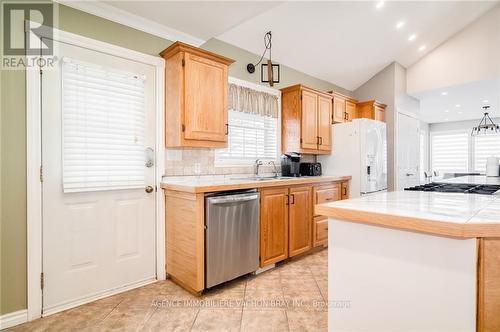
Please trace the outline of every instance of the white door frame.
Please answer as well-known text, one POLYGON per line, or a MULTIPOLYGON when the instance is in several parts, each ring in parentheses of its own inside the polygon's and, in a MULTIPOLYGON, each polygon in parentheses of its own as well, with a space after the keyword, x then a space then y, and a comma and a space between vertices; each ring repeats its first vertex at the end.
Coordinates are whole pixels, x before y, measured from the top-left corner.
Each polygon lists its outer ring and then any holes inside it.
MULTIPOLYGON (((418 132, 420 132, 420 120, 419 116, 415 113, 401 109, 396 108, 395 112, 396 112, 394 127, 394 183, 394 190, 397 190, 399 184, 398 173, 398 153, 399 145, 398 134, 399 116, 404 115, 413 118, 419 121, 418 128, 418 132)), ((420 172, 419 168, 417 172, 420 172)), ((419 163, 418 167, 421 165, 419 163)))
MULTIPOLYGON (((40 73, 38 68, 28 68, 26 72, 27 144, 27 230, 27 301, 28 321, 41 317, 42 309, 42 291, 40 286, 42 269, 42 201, 41 168, 42 163, 41 128, 41 114, 40 73)), ((165 267, 165 237, 163 196, 160 191, 160 184, 164 170, 164 147, 163 143, 164 131, 163 121, 164 113, 164 70, 165 64, 162 58, 142 53, 60 30, 53 29, 53 36, 46 36, 57 41, 66 43, 150 65, 155 67, 156 128, 157 132, 155 153, 156 167, 155 181, 156 189, 156 274, 158 281, 166 278, 165 267)))

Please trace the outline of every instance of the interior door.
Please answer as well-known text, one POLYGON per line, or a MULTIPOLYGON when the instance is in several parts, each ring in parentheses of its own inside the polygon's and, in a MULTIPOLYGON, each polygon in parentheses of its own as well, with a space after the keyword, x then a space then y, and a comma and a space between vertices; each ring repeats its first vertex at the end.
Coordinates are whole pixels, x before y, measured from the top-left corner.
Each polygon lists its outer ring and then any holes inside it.
POLYGON ((41 78, 42 86, 43 232, 43 271, 44 275, 43 314, 49 314, 87 302, 156 279, 155 256, 155 167, 152 161, 155 144, 155 67, 69 44, 56 42, 60 52, 56 68, 44 71, 41 78), (136 87, 127 85, 130 80, 138 83, 136 87), (124 103, 123 95, 131 96, 124 103), (123 158, 128 153, 135 158, 123 158))
POLYGON ((288 258, 288 188, 274 188, 272 189, 265 189, 261 190, 260 217, 260 266, 262 267, 282 260, 288 258))
POLYGON ((220 63, 190 54, 185 54, 185 112, 184 116, 185 128, 184 139, 215 141, 222 142, 227 142, 227 101, 228 79, 227 66, 220 63), (210 85, 210 89, 205 88, 210 85))
POLYGON ((303 187, 294 187, 290 188, 290 194, 289 205, 290 209, 289 214, 289 256, 291 257, 307 251, 312 247, 312 238, 311 234, 312 228, 312 186, 305 186, 303 187))
POLYGON ((397 112, 397 119, 397 189, 402 190, 407 187, 413 186, 419 184, 419 145, 419 120, 413 117, 397 112))
POLYGON ((318 96, 318 135, 320 138, 318 148, 320 150, 331 151, 332 147, 332 127, 331 123, 332 113, 332 103, 331 99, 323 96, 318 96))
POLYGON ((304 149, 312 149, 317 150, 318 143, 317 126, 317 117, 318 99, 316 94, 308 91, 302 91, 302 107, 301 111, 302 115, 301 128, 301 147, 304 149))

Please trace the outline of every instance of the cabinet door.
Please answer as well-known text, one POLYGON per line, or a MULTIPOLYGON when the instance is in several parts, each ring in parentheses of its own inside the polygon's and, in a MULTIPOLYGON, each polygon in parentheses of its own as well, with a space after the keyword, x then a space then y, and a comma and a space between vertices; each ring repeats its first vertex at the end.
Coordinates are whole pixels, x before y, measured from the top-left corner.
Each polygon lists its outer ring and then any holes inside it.
POLYGON ((319 216, 314 218, 313 225, 313 246, 315 247, 323 245, 326 245, 328 240, 328 218, 323 216, 319 216))
POLYGON ((288 203, 289 199, 288 194, 288 188, 274 188, 272 189, 265 189, 261 190, 260 219, 260 266, 262 267, 288 258, 288 203))
POLYGON ((349 122, 356 117, 356 104, 350 101, 346 101, 346 121, 349 122))
POLYGON ((302 91, 302 97, 301 120, 301 148, 306 149, 312 149, 316 150, 318 145, 317 124, 317 112, 318 98, 316 94, 308 91, 302 91))
POLYGON ((309 250, 312 246, 312 238, 311 234, 312 222, 312 186, 304 186, 302 187, 294 187, 290 188, 289 213, 289 256, 291 257, 309 250))
POLYGON ((331 98, 326 97, 322 96, 318 96, 318 133, 319 139, 318 150, 331 151, 332 147, 332 141, 331 137, 332 133, 331 123, 332 115, 332 102, 331 98))
POLYGON ((333 99, 333 121, 336 122, 345 122, 345 118, 346 106, 345 99, 338 97, 334 96, 333 99))
POLYGON ((333 184, 327 184, 314 187, 313 192, 313 201, 314 205, 319 204, 336 201, 341 199, 341 186, 338 182, 333 184))
POLYGON ((341 194, 341 199, 348 199, 349 197, 349 182, 345 181, 347 182, 342 182, 341 187, 342 187, 341 194))
POLYGON ((194 55, 185 53, 185 75, 184 116, 184 139, 193 140, 227 142, 227 101, 228 79, 227 66, 223 64, 204 58, 194 55))
POLYGON ((378 106, 374 106, 374 120, 376 120, 380 121, 385 122, 385 112, 384 108, 378 106))

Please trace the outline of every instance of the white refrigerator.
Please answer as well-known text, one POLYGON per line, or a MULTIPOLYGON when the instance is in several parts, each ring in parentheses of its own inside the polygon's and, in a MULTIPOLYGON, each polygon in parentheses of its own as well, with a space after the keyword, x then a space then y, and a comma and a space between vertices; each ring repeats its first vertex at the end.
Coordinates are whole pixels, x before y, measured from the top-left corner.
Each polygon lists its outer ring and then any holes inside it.
POLYGON ((331 155, 325 156, 318 156, 318 160, 322 165, 322 171, 323 175, 352 175, 349 190, 349 197, 352 198, 387 190, 387 156, 386 123, 368 119, 355 119, 351 122, 335 124, 332 126, 333 134, 333 147, 331 155))

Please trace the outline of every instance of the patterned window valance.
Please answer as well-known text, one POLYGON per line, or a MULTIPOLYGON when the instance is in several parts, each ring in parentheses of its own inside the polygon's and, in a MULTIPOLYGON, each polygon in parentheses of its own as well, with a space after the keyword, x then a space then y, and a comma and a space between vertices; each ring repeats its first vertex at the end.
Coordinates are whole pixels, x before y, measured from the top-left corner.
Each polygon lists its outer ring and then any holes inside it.
POLYGON ((246 113, 257 114, 274 118, 278 118, 278 97, 274 95, 234 84, 230 83, 229 85, 228 102, 228 109, 246 113))

